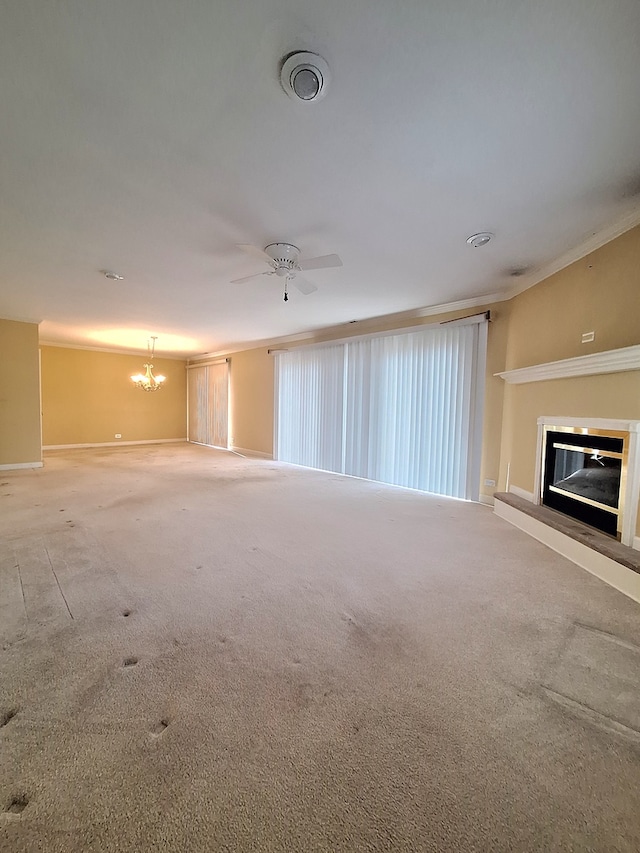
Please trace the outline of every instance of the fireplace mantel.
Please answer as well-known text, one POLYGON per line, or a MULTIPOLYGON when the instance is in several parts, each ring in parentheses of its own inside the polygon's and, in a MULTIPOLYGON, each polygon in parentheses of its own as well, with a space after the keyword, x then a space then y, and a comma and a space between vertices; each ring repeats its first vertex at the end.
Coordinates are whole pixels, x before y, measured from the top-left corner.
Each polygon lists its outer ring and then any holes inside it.
POLYGON ((510 370, 494 374, 510 384, 517 384, 548 380, 628 371, 633 370, 640 370, 640 345, 599 352, 567 359, 510 370))
POLYGON ((548 425, 609 430, 640 433, 640 420, 613 419, 597 418, 586 418, 555 416, 542 416, 537 419, 537 424, 540 426, 548 425))

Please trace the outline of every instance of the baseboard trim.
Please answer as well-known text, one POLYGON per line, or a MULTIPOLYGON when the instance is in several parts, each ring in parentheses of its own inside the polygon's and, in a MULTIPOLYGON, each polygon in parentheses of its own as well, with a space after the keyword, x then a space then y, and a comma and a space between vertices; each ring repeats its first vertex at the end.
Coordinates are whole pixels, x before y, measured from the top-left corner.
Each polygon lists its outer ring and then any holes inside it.
POLYGON ((557 530, 520 511, 500 500, 494 504, 494 514, 513 525, 629 597, 640 603, 640 575, 608 557, 588 547, 557 530))
POLYGON ((273 454, 255 450, 234 446, 230 446, 229 450, 240 455, 252 458, 256 458, 269 460, 273 460, 273 454))
POLYGON ((479 503, 489 506, 494 506, 494 499, 492 495, 479 494, 479 503))
POLYGON ((43 446, 43 451, 79 449, 107 447, 131 446, 138 445, 158 444, 181 443, 186 443, 187 438, 180 438, 176 439, 154 439, 131 441, 119 441, 95 443, 66 444, 60 445, 51 445, 43 446))
POLYGON ((514 485, 510 485, 508 491, 532 503, 534 502, 534 494, 519 487, 514 485))
POLYGON ((44 462, 43 464, 42 460, 37 462, 12 463, 4 464, 0 464, 0 471, 5 471, 25 469, 35 469, 43 467, 44 462))

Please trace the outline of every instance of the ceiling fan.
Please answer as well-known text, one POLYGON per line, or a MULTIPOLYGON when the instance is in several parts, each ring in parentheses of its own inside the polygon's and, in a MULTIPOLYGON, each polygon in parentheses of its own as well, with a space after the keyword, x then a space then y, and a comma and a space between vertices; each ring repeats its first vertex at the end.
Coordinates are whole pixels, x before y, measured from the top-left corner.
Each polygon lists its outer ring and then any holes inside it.
POLYGON ((343 266, 339 255, 331 254, 300 260, 300 249, 292 244, 281 242, 276 242, 268 245, 263 250, 248 244, 238 244, 238 248, 250 255, 268 264, 269 269, 259 273, 243 277, 232 281, 231 283, 242 283, 263 275, 275 275, 284 279, 284 302, 288 301, 288 286, 290 281, 303 294, 307 295, 317 290, 317 286, 298 275, 300 271, 307 270, 330 268, 343 266))

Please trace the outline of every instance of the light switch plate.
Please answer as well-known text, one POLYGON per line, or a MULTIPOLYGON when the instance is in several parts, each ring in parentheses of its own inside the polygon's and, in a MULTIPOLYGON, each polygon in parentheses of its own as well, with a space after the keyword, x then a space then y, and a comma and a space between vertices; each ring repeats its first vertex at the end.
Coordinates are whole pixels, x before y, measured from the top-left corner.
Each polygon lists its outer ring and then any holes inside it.
POLYGON ((582 333, 581 341, 583 344, 586 343, 593 342, 595 338, 595 333, 594 331, 590 331, 588 332, 582 333))

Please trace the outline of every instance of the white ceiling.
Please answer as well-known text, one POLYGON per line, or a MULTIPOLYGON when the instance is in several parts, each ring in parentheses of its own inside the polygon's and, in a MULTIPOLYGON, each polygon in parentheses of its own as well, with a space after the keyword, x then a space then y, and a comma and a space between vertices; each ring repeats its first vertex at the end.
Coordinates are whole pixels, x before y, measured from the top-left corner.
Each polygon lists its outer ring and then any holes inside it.
POLYGON ((2 4, 0 30, 0 316, 41 322, 41 338, 71 343, 145 348, 147 334, 158 334, 158 351, 194 354, 360 319, 504 291, 515 283, 508 270, 529 267, 528 278, 570 249, 640 206, 640 4, 635 0, 266 0, 250 3, 225 0, 22 0, 2 4), (262 268, 236 248, 237 243, 265 244, 275 240, 293 241, 308 255, 339 252, 345 267, 306 274, 319 291, 283 302, 276 277, 234 286, 229 281, 262 268), (313 105, 295 103, 279 88, 280 57, 296 49, 319 51, 329 63, 334 78, 325 100, 313 105), (469 249, 464 239, 479 230, 495 231, 496 239, 484 249, 469 249), (98 272, 106 267, 124 274, 124 282, 108 282, 98 272))

